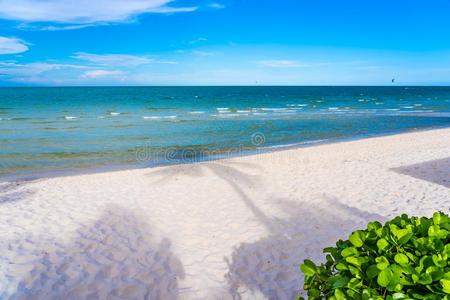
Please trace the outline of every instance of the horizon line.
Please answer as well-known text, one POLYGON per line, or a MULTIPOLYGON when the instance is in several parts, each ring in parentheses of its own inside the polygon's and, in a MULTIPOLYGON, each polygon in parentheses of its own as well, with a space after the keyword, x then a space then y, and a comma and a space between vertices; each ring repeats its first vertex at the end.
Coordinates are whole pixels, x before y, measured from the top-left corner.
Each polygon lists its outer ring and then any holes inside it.
POLYGON ((423 84, 403 85, 397 84, 399 85, 241 85, 237 84, 233 85, 210 85, 204 84, 206 85, 63 85, 59 86, 55 85, 35 85, 37 86, 29 85, 20 86, 18 85, 6 85, 4 86, 0 85, 0 89, 5 88, 130 88, 134 87, 138 88, 153 87, 206 87, 450 87, 450 84, 439 84, 429 85, 423 84))

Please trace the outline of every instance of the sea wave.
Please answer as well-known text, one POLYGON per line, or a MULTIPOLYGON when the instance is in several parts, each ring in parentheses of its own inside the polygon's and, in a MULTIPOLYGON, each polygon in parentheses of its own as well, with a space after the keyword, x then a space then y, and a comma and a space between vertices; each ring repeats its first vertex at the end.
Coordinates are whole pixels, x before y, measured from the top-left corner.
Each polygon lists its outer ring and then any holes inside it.
POLYGON ((187 113, 191 114, 203 114, 206 112, 202 111, 191 111, 187 113))
POLYGON ((162 119, 174 119, 178 117, 174 115, 170 115, 172 116, 143 116, 142 118, 147 120, 148 119, 155 119, 153 120, 162 119))

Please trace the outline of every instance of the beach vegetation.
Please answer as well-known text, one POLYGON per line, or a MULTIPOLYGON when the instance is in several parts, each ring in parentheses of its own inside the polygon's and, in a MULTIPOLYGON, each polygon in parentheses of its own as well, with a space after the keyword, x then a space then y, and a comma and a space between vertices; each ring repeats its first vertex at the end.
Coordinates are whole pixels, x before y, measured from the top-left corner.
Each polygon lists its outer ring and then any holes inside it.
POLYGON ((447 214, 440 212, 435 212, 432 218, 422 217, 409 217, 405 214, 394 218, 383 225, 379 222, 370 222, 365 230, 358 230, 352 233, 346 241, 339 240, 334 247, 325 248, 326 263, 318 264, 306 259, 300 267, 305 276, 304 288, 308 295, 309 299, 324 299, 341 300, 346 299, 379 300, 386 299, 390 300, 413 299, 438 300, 436 299, 450 300, 450 218, 447 214))

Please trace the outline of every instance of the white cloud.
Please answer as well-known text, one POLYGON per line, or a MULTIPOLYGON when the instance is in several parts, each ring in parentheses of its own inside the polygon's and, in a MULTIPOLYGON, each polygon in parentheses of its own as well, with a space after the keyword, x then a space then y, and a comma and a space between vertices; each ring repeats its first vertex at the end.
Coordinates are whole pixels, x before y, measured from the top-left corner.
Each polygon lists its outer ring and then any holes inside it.
POLYGON ((46 62, 37 62, 21 64, 14 61, 4 61, 0 63, 0 78, 4 81, 8 81, 26 83, 33 83, 48 84, 59 83, 63 84, 63 79, 67 77, 90 68, 87 66, 70 64, 66 64, 46 62))
POLYGON ((37 62, 24 64, 20 64, 13 61, 8 61, 6 62, 0 62, 0 72, 2 75, 17 76, 25 76, 38 75, 50 71, 60 70, 67 69, 85 69, 89 67, 79 65, 65 64, 53 63, 41 62, 37 62))
POLYGON ((203 51, 199 50, 195 50, 191 53, 197 56, 207 57, 210 56, 214 56, 218 54, 218 52, 210 51, 203 51))
MULTIPOLYGON (((40 25, 38 26, 25 23, 21 23, 23 24, 19 24, 16 28, 18 29, 32 31, 57 31, 70 30, 74 30, 86 28, 101 25, 103 24, 101 23, 84 24, 76 25, 64 25, 56 26, 52 25, 44 26, 40 25)), ((108 25, 106 23, 102 25, 108 25)))
POLYGON ((307 65, 301 64, 299 62, 291 60, 264 60, 262 61, 261 61, 256 62, 260 65, 268 67, 277 68, 290 68, 303 67, 307 65))
POLYGON ((96 54, 81 52, 76 52, 72 57, 76 59, 87 61, 95 64, 106 65, 134 66, 139 65, 148 64, 153 61, 149 58, 141 56, 137 56, 124 54, 96 54))
POLYGON ((192 45, 192 44, 196 44, 202 42, 208 41, 208 39, 203 37, 199 37, 199 38, 189 41, 188 43, 192 45))
POLYGON ((146 13, 166 13, 189 12, 198 9, 194 6, 188 7, 169 6, 174 0, 78 0, 76 1, 70 0, 0 0, 0 18, 4 19, 20 21, 29 23, 38 22, 50 22, 64 24, 78 24, 107 23, 124 22, 138 15, 146 13))
POLYGON ((0 36, 0 54, 15 54, 24 52, 28 51, 29 48, 25 42, 21 40, 16 38, 12 38, 4 37, 0 36))
POLYGON ((81 77, 85 79, 92 79, 108 77, 114 77, 125 74, 124 73, 124 72, 117 70, 89 70, 82 74, 81 77))
POLYGON ((176 64, 176 62, 172 61, 158 60, 150 57, 144 56, 140 56, 125 54, 96 54, 81 52, 77 52, 71 57, 77 59, 87 61, 94 64, 108 66, 118 66, 129 67, 150 64, 176 64))
POLYGON ((215 2, 211 3, 207 6, 214 9, 224 9, 226 6, 222 4, 215 2))

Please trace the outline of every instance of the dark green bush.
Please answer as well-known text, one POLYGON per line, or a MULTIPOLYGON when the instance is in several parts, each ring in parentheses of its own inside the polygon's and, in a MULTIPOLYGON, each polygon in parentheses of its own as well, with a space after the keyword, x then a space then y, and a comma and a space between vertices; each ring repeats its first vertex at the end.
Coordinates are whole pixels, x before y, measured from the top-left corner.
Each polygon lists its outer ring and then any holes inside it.
POLYGON ((364 300, 393 299, 437 299, 450 300, 450 217, 443 213, 434 213, 433 218, 400 216, 388 222, 384 226, 378 222, 369 223, 366 230, 359 230, 352 233, 347 241, 338 241, 335 247, 325 248, 326 258, 326 263, 318 266, 308 259, 300 267, 305 276, 304 288, 307 292, 310 299, 360 299, 364 300))

